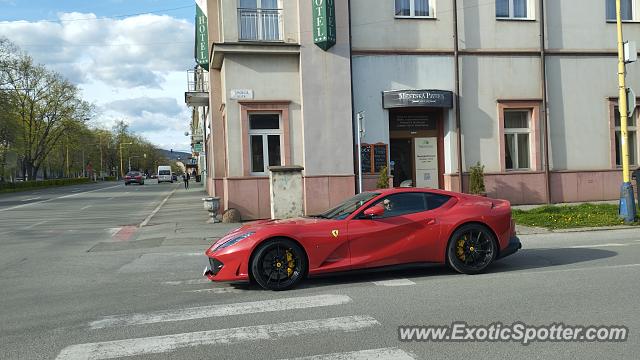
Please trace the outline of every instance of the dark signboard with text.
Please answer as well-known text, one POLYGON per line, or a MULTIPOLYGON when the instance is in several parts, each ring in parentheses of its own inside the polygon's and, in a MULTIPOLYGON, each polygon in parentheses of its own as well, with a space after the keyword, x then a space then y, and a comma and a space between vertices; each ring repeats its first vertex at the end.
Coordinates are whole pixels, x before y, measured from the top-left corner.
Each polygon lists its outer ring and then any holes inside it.
POLYGON ((382 95, 383 97, 383 108, 390 108, 417 107, 430 107, 453 108, 453 94, 451 91, 437 90, 396 90, 394 91, 384 91, 382 95))

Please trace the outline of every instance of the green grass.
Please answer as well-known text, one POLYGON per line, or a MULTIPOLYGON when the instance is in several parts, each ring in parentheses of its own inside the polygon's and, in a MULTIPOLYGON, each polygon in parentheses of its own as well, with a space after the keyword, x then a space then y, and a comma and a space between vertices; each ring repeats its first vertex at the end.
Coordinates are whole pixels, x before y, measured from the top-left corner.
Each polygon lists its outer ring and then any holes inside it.
MULTIPOLYGON (((611 204, 580 204, 582 205, 568 206, 563 205, 555 206, 545 206, 529 210, 513 210, 513 217, 517 224, 554 229, 561 229, 587 227, 596 227, 624 225, 624 221, 618 217, 618 206, 611 204)), ((636 221, 635 225, 639 224, 636 221)))

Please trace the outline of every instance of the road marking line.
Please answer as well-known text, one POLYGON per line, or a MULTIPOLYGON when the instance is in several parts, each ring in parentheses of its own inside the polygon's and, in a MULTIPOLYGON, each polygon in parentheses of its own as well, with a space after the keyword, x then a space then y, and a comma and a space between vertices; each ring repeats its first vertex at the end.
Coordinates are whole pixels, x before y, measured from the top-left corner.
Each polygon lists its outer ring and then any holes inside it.
POLYGON ((22 228, 22 230, 28 230, 40 225, 44 224, 44 223, 48 222, 48 220, 44 220, 30 225, 26 227, 22 228))
POLYGON ((176 310, 159 311, 142 314, 118 315, 106 316, 99 320, 94 321, 89 324, 90 328, 97 329, 119 326, 139 325, 146 324, 190 320, 206 318, 259 313, 281 311, 295 309, 301 309, 339 305, 351 302, 351 298, 345 295, 321 295, 317 296, 313 296, 239 303, 235 303, 188 308, 176 310))
POLYGON ((122 229, 122 227, 115 227, 117 228, 112 228, 106 229, 110 234, 111 238, 112 237, 122 229))
POLYGON ((116 233, 112 235, 112 239, 113 238, 120 241, 126 241, 130 240, 133 235, 134 235, 138 228, 137 226, 125 226, 120 228, 120 230, 116 233))
POLYGON ((629 243, 625 244, 619 243, 607 243, 603 244, 585 245, 571 246, 568 248, 585 248, 614 247, 621 247, 633 245, 637 245, 635 244, 629 243))
POLYGON ((40 196, 36 197, 22 200, 20 201, 24 202, 31 201, 40 199, 42 197, 40 196))
POLYGON ((144 221, 140 223, 139 227, 141 228, 147 225, 152 218, 176 191, 178 189, 175 189, 171 191, 155 209, 144 220, 144 221))
POLYGON ((200 279, 198 279, 179 281, 166 281, 162 283, 165 285, 170 285, 174 286, 179 285, 187 285, 206 284, 211 283, 211 280, 204 278, 200 279))
POLYGON ((79 210, 85 210, 91 207, 93 205, 87 205, 83 207, 79 210))
POLYGON ((183 348, 207 345, 226 345, 252 341, 260 341, 310 335, 326 332, 352 332, 380 325, 378 321, 370 316, 347 316, 341 317, 252 326, 158 336, 73 345, 64 348, 57 357, 58 360, 79 359, 95 360, 163 353, 170 352, 183 348))
POLYGON ((89 191, 72 194, 40 201, 24 204, 2 209, 0 209, 0 212, 2 212, 16 209, 21 208, 27 206, 39 204, 65 198, 72 197, 88 193, 97 192, 95 191, 100 191, 112 188, 119 187, 119 185, 115 185, 117 186, 113 186, 97 189, 91 190, 89 191))
POLYGON ((375 281, 373 283, 378 286, 386 286, 390 287, 403 286, 415 285, 416 283, 408 279, 391 279, 393 280, 375 281))
POLYGON ((244 292, 244 290, 230 287, 226 287, 222 288, 210 288, 206 289, 190 290, 184 292, 193 293, 206 293, 217 294, 236 293, 240 293, 244 292))
POLYGON ((397 348, 379 348, 381 349, 376 349, 339 353, 323 354, 297 358, 292 360, 367 360, 371 359, 382 360, 414 360, 415 358, 409 353, 397 348))
POLYGON ((108 201, 115 199, 113 198, 115 197, 111 197, 106 200, 108 201))
POLYGON ((83 189, 75 189, 71 191, 71 192, 75 193, 80 191, 83 189))

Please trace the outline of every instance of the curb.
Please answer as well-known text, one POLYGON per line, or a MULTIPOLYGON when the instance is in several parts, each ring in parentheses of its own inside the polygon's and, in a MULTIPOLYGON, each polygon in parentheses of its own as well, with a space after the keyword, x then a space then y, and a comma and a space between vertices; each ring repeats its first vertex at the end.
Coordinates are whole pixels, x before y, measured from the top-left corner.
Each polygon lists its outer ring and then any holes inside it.
POLYGON ((617 226, 594 227, 571 228, 563 229, 556 229, 554 230, 545 228, 537 227, 525 227, 532 230, 521 232, 517 232, 518 235, 538 235, 542 234, 563 233, 569 233, 590 232, 620 230, 640 229, 640 226, 624 225, 615 225, 617 226))

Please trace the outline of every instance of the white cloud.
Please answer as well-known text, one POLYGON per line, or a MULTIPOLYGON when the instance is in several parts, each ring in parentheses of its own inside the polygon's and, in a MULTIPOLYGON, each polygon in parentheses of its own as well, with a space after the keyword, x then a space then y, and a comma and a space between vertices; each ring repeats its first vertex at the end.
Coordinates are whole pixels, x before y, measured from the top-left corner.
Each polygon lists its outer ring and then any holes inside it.
POLYGON ((189 141, 181 134, 189 128, 190 112, 183 102, 186 88, 186 70, 193 67, 194 28, 192 23, 166 15, 147 14, 118 19, 97 18, 94 13, 58 13, 59 22, 43 21, 0 21, 0 36, 7 37, 31 55, 37 61, 62 74, 83 89, 86 99, 96 104, 99 110, 97 122, 106 127, 112 126, 115 121, 123 119, 130 124, 130 128, 162 147, 187 149, 189 141))

